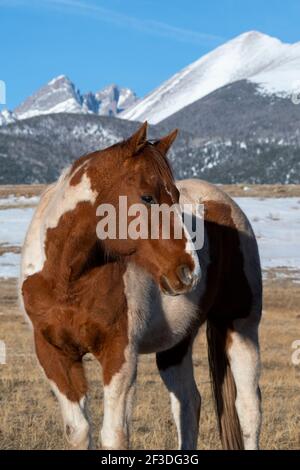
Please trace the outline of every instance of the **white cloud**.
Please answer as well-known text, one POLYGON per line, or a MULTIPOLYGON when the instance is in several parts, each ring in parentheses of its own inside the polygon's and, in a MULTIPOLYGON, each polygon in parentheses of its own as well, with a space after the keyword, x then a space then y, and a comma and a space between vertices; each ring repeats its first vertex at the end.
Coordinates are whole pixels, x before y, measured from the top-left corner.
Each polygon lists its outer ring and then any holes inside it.
POLYGON ((118 27, 133 29, 149 35, 168 38, 180 42, 184 42, 199 45, 205 45, 210 44, 215 45, 224 40, 219 36, 178 27, 162 22, 134 17, 108 9, 98 5, 77 0, 0 0, 0 6, 13 7, 23 6, 35 8, 50 8, 54 10, 89 16, 94 19, 114 25, 118 27))

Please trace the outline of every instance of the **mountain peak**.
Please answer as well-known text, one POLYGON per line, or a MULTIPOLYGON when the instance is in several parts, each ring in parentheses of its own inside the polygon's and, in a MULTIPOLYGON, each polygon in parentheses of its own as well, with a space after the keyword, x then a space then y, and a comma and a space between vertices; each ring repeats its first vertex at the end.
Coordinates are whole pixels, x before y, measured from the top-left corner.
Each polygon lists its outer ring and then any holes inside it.
POLYGON ((119 88, 119 86, 117 84, 113 83, 106 85, 105 87, 100 90, 100 92, 102 92, 106 90, 120 89, 119 88))
MULTIPOLYGON (((39 89, 14 110, 14 114, 17 119, 24 119, 38 115, 64 112, 68 113, 108 115, 115 115, 124 110, 136 101, 136 96, 131 90, 119 87, 113 83, 95 93, 91 92, 81 95, 69 77, 65 75, 59 75, 51 80, 39 89)), ((1 121, 4 121, 4 116, 1 121)))
POLYGON ((12 123, 16 121, 16 117, 13 112, 12 112, 7 109, 3 109, 0 113, 0 126, 12 123))
POLYGON ((74 85, 66 75, 60 75, 50 81, 39 89, 19 106, 14 111, 18 119, 25 119, 36 115, 63 112, 80 112, 81 104, 81 98, 79 92, 76 90, 74 85))
POLYGON ((256 39, 271 38, 271 36, 256 30, 251 30, 240 34, 237 38, 250 39, 256 39))
POLYGON ((114 83, 108 85, 99 91, 95 95, 96 99, 101 103, 101 108, 99 112, 100 115, 116 115, 123 111, 132 105, 136 102, 137 98, 134 92, 127 88, 122 88, 114 83))
POLYGON ((48 82, 47 85, 51 86, 60 83, 67 83, 71 84, 72 83, 68 76, 64 75, 59 75, 48 82))
POLYGON ((200 99, 221 87, 240 80, 248 80, 258 84, 258 89, 265 93, 286 94, 290 93, 292 83, 296 81, 300 75, 300 47, 283 43, 279 39, 269 36, 258 31, 248 31, 232 39, 200 58, 177 73, 152 92, 129 108, 119 116, 125 119, 141 121, 148 120, 151 124, 156 124, 188 105, 200 99))
POLYGON ((255 30, 251 30, 241 34, 235 37, 231 40, 226 43, 225 42, 225 47, 228 44, 236 42, 243 43, 244 47, 248 45, 254 45, 258 46, 264 43, 278 45, 276 44, 285 45, 282 41, 277 38, 255 30))

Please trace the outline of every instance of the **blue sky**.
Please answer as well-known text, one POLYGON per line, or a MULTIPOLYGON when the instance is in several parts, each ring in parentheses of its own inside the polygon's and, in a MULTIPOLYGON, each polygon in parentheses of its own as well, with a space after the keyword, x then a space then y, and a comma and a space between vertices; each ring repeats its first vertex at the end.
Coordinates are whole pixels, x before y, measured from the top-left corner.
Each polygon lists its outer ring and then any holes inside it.
POLYGON ((134 89, 139 96, 143 96, 183 67, 224 42, 243 32, 254 29, 277 37, 286 42, 295 42, 300 40, 299 20, 300 16, 300 0, 208 0, 20 0, 0 0, 0 80, 6 81, 7 93, 7 107, 11 109, 42 85, 57 75, 67 74, 83 92, 98 90, 112 82, 134 89))

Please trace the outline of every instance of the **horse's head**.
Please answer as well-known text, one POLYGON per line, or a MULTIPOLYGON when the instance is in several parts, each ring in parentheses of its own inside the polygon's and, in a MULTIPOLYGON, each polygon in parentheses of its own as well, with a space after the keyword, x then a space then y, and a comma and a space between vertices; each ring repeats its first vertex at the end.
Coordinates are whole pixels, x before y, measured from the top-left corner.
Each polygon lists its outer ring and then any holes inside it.
MULTIPOLYGON (((200 275, 200 268, 197 254, 187 231, 183 224, 181 212, 179 208, 179 193, 166 155, 177 134, 177 130, 155 142, 149 142, 146 137, 147 123, 145 123, 131 138, 106 150, 103 156, 107 166, 101 183, 103 188, 101 202, 114 206, 116 223, 111 232, 118 235, 113 237, 107 236, 103 241, 104 246, 107 251, 123 257, 128 257, 151 274, 164 292, 173 295, 187 292, 193 288, 200 275), (162 203, 167 219, 159 212, 159 208, 162 203), (173 210, 168 212, 172 206, 173 210)), ((104 216, 105 210, 101 214, 101 208, 98 214, 104 216)))

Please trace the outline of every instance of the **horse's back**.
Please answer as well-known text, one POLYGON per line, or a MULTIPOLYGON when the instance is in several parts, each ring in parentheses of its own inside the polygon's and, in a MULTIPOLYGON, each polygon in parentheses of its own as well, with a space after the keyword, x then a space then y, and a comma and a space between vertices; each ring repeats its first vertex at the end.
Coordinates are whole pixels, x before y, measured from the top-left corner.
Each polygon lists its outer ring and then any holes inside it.
POLYGON ((217 186, 204 180, 196 179, 177 180, 176 185, 180 191, 181 197, 181 202, 188 202, 196 204, 204 204, 205 207, 211 203, 220 206, 219 214, 215 217, 215 221, 221 223, 224 218, 224 209, 231 214, 235 228, 240 232, 247 232, 252 238, 254 235, 250 223, 241 209, 230 196, 217 186))

